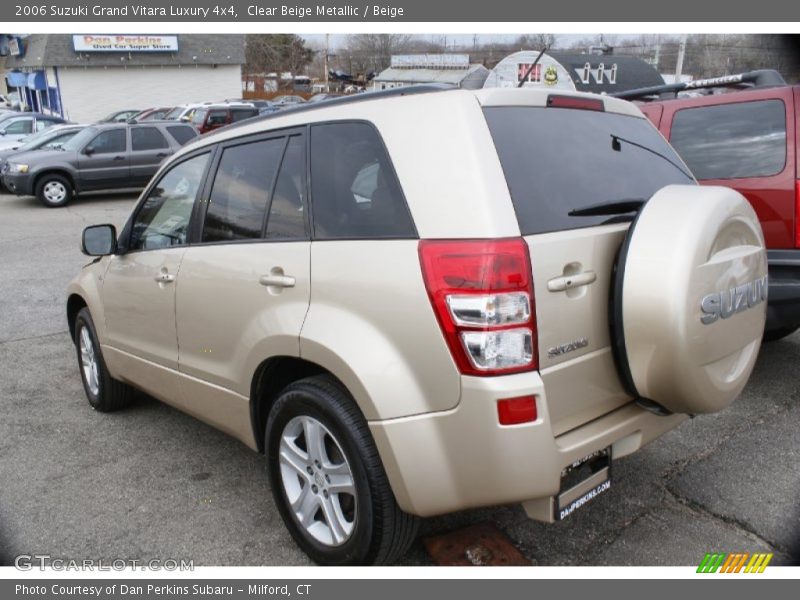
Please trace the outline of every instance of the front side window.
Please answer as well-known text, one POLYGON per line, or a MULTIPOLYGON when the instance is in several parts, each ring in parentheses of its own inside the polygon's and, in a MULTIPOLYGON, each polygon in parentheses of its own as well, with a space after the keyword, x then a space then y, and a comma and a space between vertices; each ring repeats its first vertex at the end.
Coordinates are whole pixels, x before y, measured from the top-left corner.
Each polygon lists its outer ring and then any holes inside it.
POLYGON ((311 171, 314 232, 316 239, 415 238, 416 232, 403 195, 387 154, 375 129, 367 123, 329 123, 311 127, 311 171))
POLYGON ((676 113, 673 122, 670 141, 698 179, 724 179, 769 176, 782 172, 786 162, 786 110, 783 102, 779 100, 749 102, 683 109, 676 113))
POLYGON ((192 158, 178 164, 163 175, 156 186, 152 188, 137 214, 133 224, 129 249, 134 250, 144 250, 165 248, 185 244, 188 232, 192 209, 200 188, 209 155, 206 153, 192 158))
POLYGON ((207 114, 207 109, 199 109, 194 112, 191 120, 194 125, 199 127, 202 126, 204 121, 207 114))
POLYGON ((141 151, 168 148, 167 141, 161 132, 155 127, 136 127, 131 130, 132 151, 141 151))
POLYGON ((104 131, 99 134, 90 142, 89 146, 95 154, 118 153, 124 153, 126 150, 126 133, 125 129, 120 128, 104 131))
POLYGON ((260 238, 272 185, 286 142, 285 138, 276 138, 267 140, 247 143, 225 148, 220 159, 210 196, 202 234, 202 242, 218 242, 260 238))
POLYGON ((21 135, 30 134, 32 131, 33 123, 31 119, 20 119, 12 122, 5 128, 4 132, 8 135, 21 135))

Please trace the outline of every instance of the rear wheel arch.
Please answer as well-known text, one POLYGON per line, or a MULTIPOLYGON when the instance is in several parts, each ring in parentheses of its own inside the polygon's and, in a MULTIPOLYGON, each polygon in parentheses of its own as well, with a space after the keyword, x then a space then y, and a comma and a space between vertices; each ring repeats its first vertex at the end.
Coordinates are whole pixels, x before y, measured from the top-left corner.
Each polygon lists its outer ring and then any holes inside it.
POLYGON ((256 369, 251 381, 250 406, 250 414, 253 431, 259 452, 264 453, 264 437, 268 415, 274 403, 285 388, 292 383, 308 377, 319 375, 326 375, 332 378, 336 384, 349 393, 346 387, 335 375, 325 368, 318 364, 301 358, 289 356, 275 356, 264 360, 256 369))

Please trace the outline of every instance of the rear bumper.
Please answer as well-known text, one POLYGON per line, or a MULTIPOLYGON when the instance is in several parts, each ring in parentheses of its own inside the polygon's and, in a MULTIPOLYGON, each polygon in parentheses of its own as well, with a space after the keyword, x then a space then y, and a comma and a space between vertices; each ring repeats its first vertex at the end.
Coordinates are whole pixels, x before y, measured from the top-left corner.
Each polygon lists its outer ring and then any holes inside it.
POLYGON ((771 331, 797 327, 800 323, 800 250, 790 249, 786 250, 768 250, 769 279, 768 302, 766 330, 771 331))
POLYGON ((407 512, 421 516, 430 516, 489 505, 523 503, 529 515, 540 520, 551 520, 548 501, 559 491, 562 468, 596 451, 611 446, 614 459, 630 454, 683 421, 686 415, 657 416, 631 403, 557 437, 553 435, 542 381, 538 373, 527 373, 499 378, 462 377, 462 395, 460 404, 453 410, 369 423, 398 504, 407 512), (536 394, 538 416, 536 422, 504 428, 498 424, 496 399, 536 394))

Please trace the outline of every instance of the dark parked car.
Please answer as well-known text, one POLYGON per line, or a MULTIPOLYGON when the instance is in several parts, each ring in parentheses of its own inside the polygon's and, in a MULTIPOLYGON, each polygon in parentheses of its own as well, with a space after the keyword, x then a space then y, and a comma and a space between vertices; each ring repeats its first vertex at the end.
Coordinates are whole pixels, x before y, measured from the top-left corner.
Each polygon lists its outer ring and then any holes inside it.
POLYGON ((154 108, 149 108, 141 111, 131 117, 129 119, 137 122, 163 120, 167 115, 176 107, 158 107, 154 108))
POLYGON ((35 195, 47 207, 65 206, 74 195, 86 191, 145 187, 163 160, 197 135, 196 130, 189 124, 170 122, 154 122, 143 124, 98 124, 89 126, 65 143, 60 150, 41 150, 14 155, 2 177, 3 184, 16 195, 35 195))
POLYGON ((192 118, 192 123, 198 130, 202 134, 235 122, 241 121, 259 115, 259 109, 251 104, 219 104, 204 106, 196 110, 192 118))
POLYGON ((108 115, 102 119, 97 122, 99 123, 126 122, 142 112, 141 109, 127 109, 113 112, 108 115))
MULTIPOLYGON (((20 141, 18 145, 10 148, 0 149, 0 176, 7 168, 8 160, 14 155, 35 150, 53 150, 61 148, 66 142, 77 134, 82 129, 86 127, 85 125, 77 125, 68 124, 64 125, 56 125, 29 136, 20 141)), ((0 190, 4 188, 0 182, 0 184, 0 190)))

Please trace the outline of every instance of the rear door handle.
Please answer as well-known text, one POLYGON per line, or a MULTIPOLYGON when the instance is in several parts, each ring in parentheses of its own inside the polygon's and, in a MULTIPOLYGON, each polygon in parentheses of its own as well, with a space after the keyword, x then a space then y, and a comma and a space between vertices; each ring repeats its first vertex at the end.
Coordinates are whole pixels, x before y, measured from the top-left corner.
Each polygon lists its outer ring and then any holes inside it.
POLYGON ((171 274, 167 272, 161 272, 155 276, 154 280, 159 283, 171 283, 175 281, 175 275, 171 274))
POLYGON ((170 153, 164 152, 158 152, 156 156, 160 158, 162 158, 166 157, 170 155, 170 153))
POLYGON ((547 287, 550 292, 559 292, 591 284, 597 279, 596 273, 590 270, 584 272, 562 276, 551 279, 547 282, 547 287))
POLYGON ((287 288, 294 287, 296 282, 295 277, 285 275, 273 274, 264 275, 259 278, 259 284, 269 287, 276 287, 287 288))

